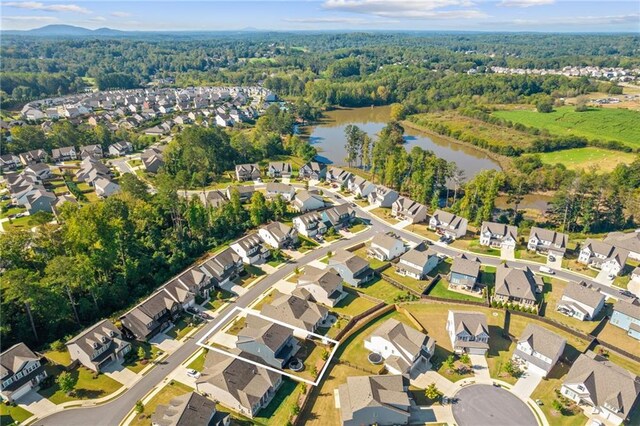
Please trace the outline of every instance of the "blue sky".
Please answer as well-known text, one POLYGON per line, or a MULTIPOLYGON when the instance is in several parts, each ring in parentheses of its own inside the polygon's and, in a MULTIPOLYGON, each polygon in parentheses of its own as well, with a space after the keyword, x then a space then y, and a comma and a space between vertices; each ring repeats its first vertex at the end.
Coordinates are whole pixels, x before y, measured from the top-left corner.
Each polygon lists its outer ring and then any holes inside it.
POLYGON ((29 29, 51 24, 68 24, 92 28, 107 27, 124 30, 165 31, 236 30, 249 27, 271 30, 414 30, 503 31, 582 32, 640 32, 640 0, 611 1, 605 0, 418 0, 311 0, 289 1, 150 1, 73 1, 38 1, 1 1, 0 8, 2 29, 29 29))

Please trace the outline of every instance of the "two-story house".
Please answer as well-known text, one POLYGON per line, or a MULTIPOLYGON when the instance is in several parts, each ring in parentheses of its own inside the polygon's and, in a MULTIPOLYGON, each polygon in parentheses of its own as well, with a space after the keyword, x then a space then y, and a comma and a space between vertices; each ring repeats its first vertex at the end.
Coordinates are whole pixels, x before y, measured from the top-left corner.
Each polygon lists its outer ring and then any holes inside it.
POLYGON ((170 326, 177 315, 181 310, 181 305, 168 294, 164 289, 160 289, 148 298, 120 317, 121 322, 123 329, 138 340, 145 341, 170 326))
POLYGON ((429 228, 436 231, 438 233, 454 239, 462 237, 467 233, 468 220, 454 214, 437 209, 429 220, 429 228))
POLYGON ((241 257, 244 263, 252 265, 265 261, 270 255, 270 251, 263 245, 263 241, 258 234, 254 232, 233 242, 229 247, 233 250, 241 257))
POLYGON ((456 354, 464 353, 484 355, 489 348, 489 330, 486 317, 483 313, 463 311, 450 311, 447 318, 446 329, 451 341, 452 348, 456 354))
MULTIPOLYGON (((292 295, 283 294, 276 298, 270 303, 263 305, 261 309, 261 314, 268 317, 284 322, 294 327, 311 332, 315 332, 320 325, 327 317, 328 313, 328 309, 320 305, 309 300, 292 295)), ((305 338, 307 335, 299 336, 305 338)))
POLYGON ((640 231, 630 232, 631 233, 613 232, 608 234, 604 241, 621 249, 627 250, 629 253, 629 258, 636 260, 640 260, 640 231))
POLYGON ((30 391, 38 386, 47 376, 44 365, 41 362, 41 358, 34 353, 23 343, 18 343, 0 354, 0 394, 2 398, 8 401, 14 401, 24 396, 30 391))
POLYGON ((52 160, 56 163, 64 161, 77 160, 77 155, 75 147, 71 146, 66 147, 56 148, 52 149, 52 160))
POLYGON ((298 232, 298 233, 307 237, 314 237, 318 235, 323 235, 327 231, 327 227, 323 220, 323 216, 321 212, 310 212, 293 218, 293 225, 298 232))
POLYGON ((304 269, 303 273, 298 279, 297 287, 293 294, 306 299, 309 299, 327 306, 332 307, 336 306, 339 302, 346 294, 343 290, 343 279, 332 270, 326 269, 324 270, 307 265, 304 269))
POLYGON ((530 233, 527 248, 529 250, 559 258, 563 257, 566 250, 566 246, 568 241, 568 237, 566 234, 557 232, 552 230, 535 227, 532 227, 530 233))
POLYGON ((395 265, 397 273, 402 276, 407 276, 419 280, 427 279, 429 273, 437 267, 439 260, 437 253, 431 250, 421 250, 414 248, 401 255, 397 264, 395 265))
POLYGON ((342 426, 382 425, 409 425, 411 414, 411 403, 408 396, 409 378, 404 375, 379 375, 377 376, 355 376, 347 377, 346 383, 339 386, 337 391, 336 404, 340 411, 340 418, 342 426))
POLYGON ((246 323, 244 328, 239 331, 235 345, 238 350, 260 357, 267 364, 275 368, 282 369, 286 367, 288 363, 300 348, 300 344, 294 336, 292 329, 265 319, 255 315, 249 314, 246 318, 246 323))
POLYGON ((303 165, 299 170, 299 179, 323 180, 327 178, 327 168, 326 164, 318 162, 312 161, 303 165))
POLYGON ((404 220, 410 223, 419 223, 425 221, 427 217, 427 207, 424 205, 416 202, 406 197, 399 197, 391 206, 392 210, 391 212, 392 216, 400 220, 404 220))
POLYGON ((566 287, 560 299, 557 304, 556 310, 565 315, 584 321, 590 321, 595 319, 604 306, 605 302, 605 296, 601 293, 584 282, 579 283, 569 282, 566 287))
POLYGON ((209 278, 211 284, 220 287, 237 277, 244 269, 244 264, 241 257, 236 252, 230 248, 227 248, 213 256, 202 264, 200 268, 205 275, 209 278))
POLYGON ((131 142, 125 141, 120 141, 115 143, 108 146, 108 152, 109 156, 114 157, 120 157, 129 154, 133 151, 133 146, 131 142))
POLYGON ((385 367, 390 374, 407 374, 417 367, 424 367, 434 352, 435 348, 435 340, 430 338, 426 334, 395 319, 388 319, 377 328, 365 339, 364 344, 365 349, 378 354, 385 360, 385 367))
POLYGON ((406 250, 405 246, 403 241, 397 237, 382 233, 378 233, 373 238, 367 251, 368 256, 373 257, 381 261, 390 261, 402 255, 406 250))
MULTIPOLYGON (((217 401, 222 405, 246 417, 251 418, 255 417, 259 411, 269 405, 282 383, 282 375, 267 369, 230 356, 213 351, 209 351, 206 356, 204 368, 200 376, 196 381, 196 388, 198 392, 214 395, 217 401)), ((258 364, 263 362, 261 358, 247 353, 236 352, 236 356, 249 359, 258 364)))
POLYGON ((255 191, 254 185, 238 185, 236 186, 228 186, 226 190, 226 195, 229 200, 231 200, 234 193, 237 193, 239 198, 241 202, 246 202, 250 200, 252 196, 255 191))
POLYGON ((272 222, 266 225, 265 225, 258 229, 258 234, 265 244, 275 249, 291 248, 297 244, 298 240, 298 233, 296 229, 284 224, 280 222, 272 222))
POLYGON ((521 365, 529 372, 539 376, 546 377, 554 366, 562 354, 566 344, 566 339, 547 329, 539 325, 529 323, 518 340, 512 359, 517 363, 521 365))
POLYGON ((348 187, 349 182, 353 177, 352 173, 336 167, 332 167, 332 168, 328 170, 326 179, 331 182, 339 186, 344 188, 348 187))
POLYGON ((287 162, 269 162, 267 170, 267 175, 272 178, 290 178, 292 174, 292 168, 291 163, 287 162))
POLYGON ((499 248, 515 249, 517 238, 518 227, 514 226, 495 222, 484 221, 481 226, 480 235, 480 245, 499 248))
POLYGON ((618 300, 614 305, 613 312, 611 316, 610 323, 615 326, 621 328, 626 331, 629 336, 640 341, 640 306, 637 302, 631 303, 622 300, 618 300))
POLYGON ((212 400, 195 392, 191 392, 176 397, 170 400, 168 405, 162 404, 157 406, 150 419, 152 426, 230 426, 230 414, 216 409, 216 403, 212 400))
POLYGON ((49 165, 44 163, 34 163, 25 167, 24 171, 23 173, 32 175, 32 176, 36 177, 40 180, 44 180, 51 179, 53 176, 51 169, 49 165))
POLYGON ((66 345, 72 360, 76 360, 84 366, 92 371, 99 372, 107 365, 114 361, 121 361, 131 349, 131 344, 123 339, 122 334, 118 328, 110 321, 105 319, 88 328, 68 341, 66 345))
POLYGON ((20 159, 20 160, 24 166, 35 163, 42 163, 48 161, 48 155, 43 149, 37 149, 18 154, 20 159))
POLYGON ((354 196, 366 199, 371 192, 376 189, 376 185, 369 181, 359 176, 355 176, 348 182, 348 189, 354 196))
POLYGON ((292 204, 294 208, 298 211, 302 213, 315 210, 321 209, 325 207, 325 203, 323 198, 320 194, 304 190, 301 190, 296 193, 292 204))
POLYGON ((351 252, 339 248, 329 260, 328 263, 329 267, 334 269, 344 282, 348 283, 349 285, 357 287, 373 279, 375 275, 368 262, 359 256, 351 252))
POLYGON ((608 243, 592 239, 587 239, 582 246, 577 260, 581 263, 606 272, 610 275, 618 276, 624 268, 629 252, 608 243))
POLYGON ((516 304, 528 308, 534 307, 537 303, 537 294, 543 293, 544 283, 541 277, 534 275, 530 268, 520 269, 510 267, 505 264, 502 264, 497 267, 496 276, 494 298, 497 302, 516 304))
POLYGON ((84 159, 88 157, 92 157, 96 159, 100 159, 103 158, 103 151, 101 146, 93 144, 94 145, 88 145, 80 147, 80 159, 84 159))
POLYGON ((260 170, 258 164, 240 164, 235 166, 236 179, 241 182, 246 181, 254 181, 260 179, 260 170))
POLYGON ((399 197, 399 195, 397 191, 381 185, 377 185, 375 189, 371 192, 369 194, 367 198, 369 204, 378 207, 391 208, 393 204, 399 197))
POLYGON ((346 204, 342 204, 330 208, 325 210, 321 212, 323 221, 328 225, 332 227, 337 230, 347 227, 352 223, 356 216, 355 210, 346 204))
POLYGON ((206 274, 198 267, 194 266, 164 284, 162 288, 185 309, 192 307, 195 303, 195 296, 207 297, 208 293, 206 288, 210 281, 206 274))
POLYGON ((471 292, 477 292, 478 290, 477 286, 479 281, 481 262, 477 257, 463 253, 454 258, 453 261, 448 278, 450 289, 460 289, 471 292))
POLYGON ((271 182, 266 183, 266 192, 267 198, 273 199, 278 196, 282 196, 284 200, 288 201, 288 202, 292 201, 296 193, 295 189, 292 185, 281 183, 271 182))
POLYGON ((619 425, 628 419, 633 409, 637 404, 638 397, 640 393, 640 378, 636 375, 591 351, 584 354, 580 354, 565 377, 560 391, 562 395, 582 406, 591 407, 591 418, 607 420, 607 424, 619 425))

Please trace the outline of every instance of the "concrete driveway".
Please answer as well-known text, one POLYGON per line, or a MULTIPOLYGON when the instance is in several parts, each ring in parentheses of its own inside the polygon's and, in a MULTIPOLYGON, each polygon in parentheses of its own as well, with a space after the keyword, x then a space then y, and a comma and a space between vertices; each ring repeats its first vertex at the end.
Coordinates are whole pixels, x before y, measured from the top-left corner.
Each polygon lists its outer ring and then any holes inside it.
POLYGON ((536 374, 532 372, 527 371, 521 376, 511 390, 515 394, 519 397, 524 400, 528 399, 535 389, 539 384, 543 378, 541 375, 536 374))
POLYGON ((547 256, 547 258, 546 265, 551 268, 554 269, 561 269, 562 267, 562 260, 563 258, 559 256, 552 256, 554 260, 552 261, 551 261, 549 256, 547 256))
POLYGON ((609 286, 613 284, 613 280, 608 278, 609 272, 603 270, 602 269, 594 279, 598 282, 609 286))
POLYGON ((515 252, 514 248, 503 248, 505 247, 501 248, 501 254, 500 258, 506 260, 515 260, 515 252))
POLYGON ((469 355, 470 360, 471 360, 475 376, 481 379, 487 380, 491 380, 488 366, 487 361, 484 355, 469 355))
POLYGON ((56 411, 58 409, 56 404, 53 403, 44 397, 34 390, 32 390, 26 394, 22 397, 16 401, 18 405, 32 413, 38 417, 44 416, 56 411))
POLYGON ((489 385, 471 385, 461 389, 455 396, 452 403, 453 415, 458 426, 497 425, 522 426, 539 426, 534 414, 528 406, 515 395, 504 389, 489 385))
POLYGON ((107 376, 119 382, 128 387, 129 387, 138 380, 139 376, 135 373, 124 366, 123 366, 121 362, 112 362, 104 368, 102 370, 107 376))
POLYGON ((156 346, 164 352, 168 353, 172 353, 181 346, 181 342, 173 339, 164 333, 159 333, 148 342, 156 346))
POLYGON ((628 290, 637 296, 640 297, 640 281, 636 280, 631 280, 628 285, 628 290))

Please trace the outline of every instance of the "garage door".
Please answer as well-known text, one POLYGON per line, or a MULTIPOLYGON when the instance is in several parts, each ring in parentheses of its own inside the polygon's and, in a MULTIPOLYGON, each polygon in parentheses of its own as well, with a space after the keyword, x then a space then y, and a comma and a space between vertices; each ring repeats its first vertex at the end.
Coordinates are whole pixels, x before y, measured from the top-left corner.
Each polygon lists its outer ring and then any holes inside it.
POLYGON ((29 383, 28 383, 24 385, 19 389, 14 392, 13 392, 11 396, 13 400, 16 400, 27 394, 31 389, 31 387, 29 383))
POLYGON ((469 348, 469 354, 476 355, 484 355, 486 351, 480 348, 469 348))
POLYGON ((531 363, 527 363, 527 371, 533 374, 543 377, 545 377, 547 373, 541 368, 531 363))

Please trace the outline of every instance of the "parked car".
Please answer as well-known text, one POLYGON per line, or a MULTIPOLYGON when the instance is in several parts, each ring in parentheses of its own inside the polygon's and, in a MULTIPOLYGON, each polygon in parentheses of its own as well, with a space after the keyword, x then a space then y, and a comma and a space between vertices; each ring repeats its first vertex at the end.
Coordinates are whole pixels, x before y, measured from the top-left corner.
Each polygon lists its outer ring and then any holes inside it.
POLYGON ((554 275, 555 273, 553 270, 546 266, 541 266, 539 269, 539 271, 550 275, 554 275))
POLYGON ((200 373, 197 371, 193 369, 187 369, 186 374, 188 374, 186 375, 195 379, 197 379, 200 377, 200 373))

